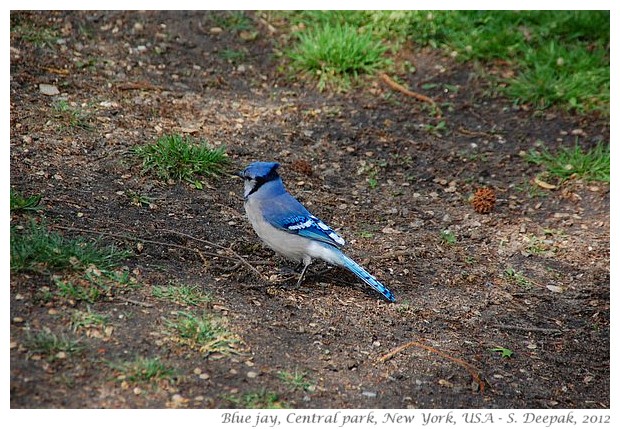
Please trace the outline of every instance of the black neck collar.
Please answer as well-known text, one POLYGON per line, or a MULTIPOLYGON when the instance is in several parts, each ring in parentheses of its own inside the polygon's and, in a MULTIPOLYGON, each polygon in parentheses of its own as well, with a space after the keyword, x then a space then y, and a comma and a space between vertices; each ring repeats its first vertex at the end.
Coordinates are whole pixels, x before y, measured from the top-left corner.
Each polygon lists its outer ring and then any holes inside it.
POLYGON ((258 177, 255 180, 255 184, 251 190, 246 197, 246 199, 252 194, 259 190, 264 184, 275 180, 279 179, 279 176, 276 168, 273 168, 266 176, 258 177))

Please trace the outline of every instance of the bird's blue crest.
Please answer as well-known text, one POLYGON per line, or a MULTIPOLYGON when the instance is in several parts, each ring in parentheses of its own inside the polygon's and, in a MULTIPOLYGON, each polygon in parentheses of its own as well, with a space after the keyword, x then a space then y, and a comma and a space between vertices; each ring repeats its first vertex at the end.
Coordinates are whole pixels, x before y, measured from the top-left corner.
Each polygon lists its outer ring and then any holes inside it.
POLYGON ((271 173, 275 171, 280 165, 279 163, 275 162, 262 162, 258 161, 260 162, 255 162, 247 166, 242 172, 242 176, 253 179, 258 178, 266 177, 271 173))

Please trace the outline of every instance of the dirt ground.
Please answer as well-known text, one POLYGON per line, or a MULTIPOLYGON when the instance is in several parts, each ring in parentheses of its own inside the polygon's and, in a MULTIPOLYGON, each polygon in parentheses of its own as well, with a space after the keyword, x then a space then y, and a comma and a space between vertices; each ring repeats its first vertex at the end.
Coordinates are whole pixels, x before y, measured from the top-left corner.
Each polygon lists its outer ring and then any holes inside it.
MULTIPOLYGON (((285 406, 295 408, 606 408, 610 406, 610 291, 609 185, 571 180, 550 191, 532 182, 541 169, 521 157, 540 140, 552 149, 578 140, 587 147, 602 139, 609 142, 609 119, 550 110, 540 113, 497 96, 473 67, 434 52, 404 46, 399 55, 417 67, 415 73, 399 73, 399 78, 410 88, 434 98, 444 115, 437 119, 425 104, 392 89, 376 78, 369 78, 346 94, 317 91, 311 82, 291 78, 280 66, 276 41, 285 36, 278 24, 249 12, 251 30, 239 31, 225 12, 85 12, 11 13, 11 187, 24 195, 41 194, 48 227, 69 237, 86 237, 135 251, 125 263, 139 285, 89 305, 90 310, 110 316, 111 335, 90 335, 70 329, 71 312, 88 304, 57 298, 41 300, 41 288, 55 289, 50 275, 11 274, 11 370, 10 403, 13 408, 118 408, 285 406), (276 160, 289 191, 348 241, 346 251, 392 290, 398 301, 390 304, 344 270, 315 263, 301 286, 280 268, 293 266, 262 246, 244 216, 242 182, 231 174, 255 160, 276 160), (206 354, 161 341, 166 318, 186 307, 153 297, 153 286, 171 283, 198 285, 213 296, 203 309, 221 316, 241 341, 237 355, 206 354), (184 183, 166 183, 146 173, 130 149, 176 132, 225 146, 231 161, 227 174, 206 179, 203 191, 184 183), (173 381, 137 384, 120 382, 109 362, 136 356, 159 357, 177 372, 173 381), (79 337, 85 347, 80 353, 55 359, 33 356, 24 345, 27 331, 44 328, 79 337), (468 200, 475 190, 486 185, 495 191, 498 203, 490 214, 476 214, 468 200), (53 107, 60 98, 81 114, 76 125, 53 107), (301 389, 281 381, 280 372, 303 374, 309 385, 301 389), (45 29, 57 32, 49 44, 29 41, 45 29), (42 95, 38 84, 56 85, 60 95, 42 95), (150 196, 152 206, 131 203, 135 194, 150 196), (499 347, 513 350, 512 358, 492 350, 499 347), (260 276, 235 257, 233 251, 260 272, 260 276), (222 255, 202 258, 193 249, 222 255), (226 248, 205 247, 200 238, 226 248)), ((12 213, 12 225, 26 222, 24 214, 12 213)), ((500 63, 485 72, 508 73, 500 63)))

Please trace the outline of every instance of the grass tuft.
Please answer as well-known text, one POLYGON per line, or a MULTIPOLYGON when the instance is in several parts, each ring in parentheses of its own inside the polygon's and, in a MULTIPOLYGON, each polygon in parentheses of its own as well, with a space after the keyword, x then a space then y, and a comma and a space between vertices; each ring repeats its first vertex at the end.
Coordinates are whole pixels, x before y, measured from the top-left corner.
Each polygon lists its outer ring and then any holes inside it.
POLYGON ((17 13, 11 13, 10 18, 10 32, 25 42, 29 43, 41 48, 45 47, 54 48, 57 40, 60 36, 60 31, 54 26, 50 24, 43 27, 33 21, 27 14, 17 13))
POLYGON ((24 345, 28 350, 29 355, 39 354, 43 355, 47 355, 49 360, 53 360, 59 357, 58 353, 63 352, 67 354, 76 353, 84 349, 79 340, 73 339, 64 334, 58 335, 52 332, 49 329, 45 328, 39 331, 33 332, 27 331, 24 345))
POLYGON ((504 277, 512 283, 516 284, 523 287, 528 288, 533 284, 524 274, 519 271, 516 271, 513 267, 509 267, 504 270, 504 277))
POLYGON ((93 127, 89 122, 89 115, 86 113, 71 105, 65 100, 59 100, 53 104, 52 109, 53 110, 55 119, 59 121, 62 127, 73 128, 78 128, 89 131, 93 131, 93 127))
POLYGON ((585 151, 576 143, 572 148, 564 147, 560 147, 555 153, 551 153, 548 149, 543 147, 541 152, 533 149, 526 155, 526 160, 535 164, 544 166, 549 174, 558 178, 563 181, 572 177, 575 177, 590 181, 597 181, 610 182, 610 150, 609 146, 600 142, 589 151, 585 151))
POLYGON ((11 187, 10 192, 10 211, 38 211, 43 209, 39 204, 41 200, 41 195, 36 194, 26 197, 15 191, 11 187))
POLYGON ((279 371, 277 374, 279 379, 294 390, 313 391, 315 386, 314 383, 307 379, 307 373, 296 370, 294 372, 284 371, 279 371))
POLYGON ((262 389, 255 392, 248 392, 242 396, 226 395, 222 395, 222 398, 232 403, 236 407, 240 407, 250 409, 276 409, 287 408, 287 404, 280 399, 277 393, 262 389))
POLYGON ((502 61, 514 71, 514 75, 496 79, 503 85, 498 86, 517 103, 530 104, 542 109, 555 105, 570 110, 585 112, 599 110, 608 113, 610 96, 610 57, 609 52, 610 18, 609 11, 418 11, 411 14, 411 38, 416 41, 438 47, 442 46, 456 53, 461 60, 475 60, 492 64, 502 61))
POLYGON ((190 138, 177 135, 166 135, 159 138, 155 143, 137 147, 134 152, 143 159, 143 172, 154 172, 161 180, 182 180, 194 184, 197 188, 202 189, 202 183, 197 176, 210 176, 219 174, 228 162, 224 147, 212 148, 203 141, 196 143, 190 138))
POLYGON ((71 325, 74 332, 79 331, 83 329, 94 328, 102 328, 106 326, 109 321, 109 317, 106 315, 97 313, 93 311, 88 306, 87 311, 76 310, 72 313, 71 318, 71 325))
POLYGON ((191 348, 198 348, 200 352, 209 354, 214 353, 220 353, 226 355, 232 353, 236 353, 234 346, 239 341, 236 336, 226 329, 222 321, 217 319, 212 316, 207 314, 203 314, 199 316, 191 312, 187 312, 179 311, 175 320, 166 320, 167 327, 172 331, 172 335, 176 336, 175 340, 180 343, 187 345, 191 348))
POLYGON ((211 13, 210 17, 216 25, 233 32, 237 32, 250 30, 254 27, 252 19, 242 11, 228 11, 224 12, 211 13))
POLYGON ((399 49, 405 42, 412 41, 417 45, 443 49, 463 61, 477 61, 483 63, 496 90, 503 92, 516 103, 529 105, 541 109, 553 106, 580 113, 599 111, 605 115, 609 115, 610 93, 610 11, 575 11, 422 11, 292 11, 278 13, 296 28, 301 28, 299 42, 290 55, 297 70, 318 74, 321 89, 335 77, 346 85, 354 74, 369 73, 387 64, 382 54, 387 48, 394 53, 397 61, 399 49), (340 66, 340 58, 346 58, 364 66, 355 73, 349 66, 340 66), (345 30, 347 43, 340 40, 345 30))
POLYGON ((333 26, 328 24, 302 32, 298 35, 299 43, 289 54, 295 69, 318 77, 318 86, 321 91, 329 85, 345 90, 350 87, 352 80, 363 74, 371 74, 387 64, 387 59, 382 56, 387 49, 380 41, 376 41, 370 33, 359 33, 356 27, 347 24, 333 26))
POLYGON ((134 360, 129 362, 122 362, 118 363, 108 362, 108 366, 120 373, 118 379, 133 382, 149 382, 163 380, 171 381, 174 377, 174 370, 163 363, 157 358, 149 358, 139 357, 134 360))
POLYGON ((447 229, 446 230, 442 230, 440 233, 440 237, 442 241, 443 242, 450 245, 456 244, 457 240, 455 233, 447 229))
POLYGON ((48 230, 46 226, 31 220, 29 224, 22 229, 11 227, 10 234, 10 252, 11 270, 17 272, 27 271, 44 273, 53 270, 72 270, 77 271, 85 269, 91 265, 104 269, 110 269, 116 267, 120 261, 129 256, 131 252, 117 249, 113 246, 102 247, 92 242, 88 242, 80 238, 70 239, 48 230))
POLYGON ((211 301, 211 296, 203 291, 199 286, 177 285, 170 285, 166 286, 153 286, 152 295, 156 298, 161 299, 165 299, 172 302, 188 306, 194 306, 209 302, 211 301))

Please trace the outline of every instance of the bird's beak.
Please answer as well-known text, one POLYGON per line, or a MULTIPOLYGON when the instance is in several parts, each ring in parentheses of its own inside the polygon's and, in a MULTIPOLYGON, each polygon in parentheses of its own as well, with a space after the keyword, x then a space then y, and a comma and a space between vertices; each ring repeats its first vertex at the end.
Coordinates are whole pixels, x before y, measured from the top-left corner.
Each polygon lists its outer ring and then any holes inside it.
POLYGON ((238 177, 243 179, 244 177, 243 172, 239 171, 241 172, 237 172, 233 174, 238 177))

